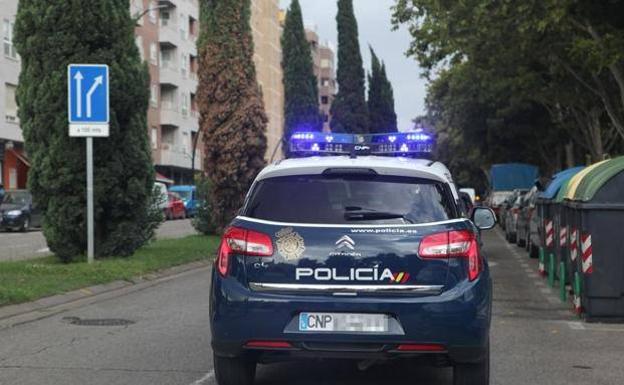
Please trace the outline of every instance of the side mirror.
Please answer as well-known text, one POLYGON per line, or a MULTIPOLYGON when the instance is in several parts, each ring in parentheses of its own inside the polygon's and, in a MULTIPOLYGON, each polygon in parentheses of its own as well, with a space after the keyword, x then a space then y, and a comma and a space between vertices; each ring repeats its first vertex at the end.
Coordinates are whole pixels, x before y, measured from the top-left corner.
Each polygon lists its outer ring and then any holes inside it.
POLYGON ((496 218, 494 212, 490 208, 484 207, 475 207, 472 212, 471 219, 478 229, 483 230, 489 230, 495 227, 496 223, 496 218))

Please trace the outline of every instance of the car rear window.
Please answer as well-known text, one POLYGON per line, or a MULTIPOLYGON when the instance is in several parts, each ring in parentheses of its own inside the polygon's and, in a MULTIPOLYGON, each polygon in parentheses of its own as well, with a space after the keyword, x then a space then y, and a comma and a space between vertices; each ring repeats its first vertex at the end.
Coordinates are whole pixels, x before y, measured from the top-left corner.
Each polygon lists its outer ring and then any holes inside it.
POLYGON ((348 224, 368 223, 379 224, 426 223, 446 220, 456 218, 456 210, 449 189, 444 184, 428 180, 402 177, 359 175, 328 176, 320 175, 299 175, 265 179, 256 183, 243 212, 245 216, 259 219, 282 222, 303 223, 348 224))

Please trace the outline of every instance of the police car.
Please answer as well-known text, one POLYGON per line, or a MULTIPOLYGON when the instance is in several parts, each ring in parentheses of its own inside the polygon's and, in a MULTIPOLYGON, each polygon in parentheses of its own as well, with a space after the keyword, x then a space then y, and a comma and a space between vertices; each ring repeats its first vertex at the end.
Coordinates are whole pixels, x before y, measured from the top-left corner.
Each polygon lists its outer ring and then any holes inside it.
POLYGON ((494 214, 489 208, 476 207, 468 216, 460 210, 458 193, 447 167, 426 158, 433 146, 431 137, 424 133, 373 135, 355 135, 312 133, 295 133, 291 139, 290 150, 295 157, 269 165, 257 177, 248 194, 243 208, 224 233, 213 271, 210 301, 210 314, 216 378, 220 385, 244 385, 253 383, 257 365, 297 359, 354 359, 364 368, 378 361, 403 358, 417 363, 454 367, 454 384, 489 384, 489 334, 491 317, 492 287, 487 261, 481 250, 480 231, 495 226, 494 214))

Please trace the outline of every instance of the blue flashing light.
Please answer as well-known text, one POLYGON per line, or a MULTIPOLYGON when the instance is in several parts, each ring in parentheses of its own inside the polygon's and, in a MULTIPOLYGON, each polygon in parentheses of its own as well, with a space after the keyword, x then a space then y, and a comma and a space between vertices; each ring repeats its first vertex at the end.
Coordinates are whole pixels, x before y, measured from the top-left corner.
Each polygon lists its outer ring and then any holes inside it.
POLYGON ((291 154, 300 156, 311 155, 333 154, 337 155, 352 154, 395 155, 404 156, 418 154, 427 154, 433 152, 434 141, 433 137, 422 130, 418 132, 362 135, 343 134, 337 133, 307 132, 296 132, 291 136, 290 149, 291 154))

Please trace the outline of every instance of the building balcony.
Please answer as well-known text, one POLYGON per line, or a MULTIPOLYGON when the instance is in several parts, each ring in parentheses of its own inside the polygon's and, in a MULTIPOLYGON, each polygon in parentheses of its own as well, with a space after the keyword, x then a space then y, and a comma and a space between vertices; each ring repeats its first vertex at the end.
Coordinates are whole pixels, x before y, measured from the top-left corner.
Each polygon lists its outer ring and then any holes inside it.
POLYGON ((160 119, 161 125, 168 126, 173 126, 187 129, 193 132, 197 132, 199 128, 198 121, 198 114, 190 110, 186 111, 181 108, 177 108, 171 104, 163 102, 161 105, 161 110, 160 119))
MULTIPOLYGON (((160 157, 160 161, 159 165, 177 167, 187 169, 191 169, 192 155, 192 148, 187 149, 182 147, 165 143, 161 146, 160 157)), ((194 165, 196 170, 202 169, 203 160, 201 152, 201 143, 198 143, 198 147, 196 152, 194 165)))
POLYGON ((159 30, 159 43, 163 46, 167 48, 177 47, 181 41, 180 34, 178 30, 177 23, 169 22, 163 24, 161 20, 161 26, 159 30))
POLYGON ((176 66, 172 63, 167 63, 163 61, 161 64, 159 76, 159 80, 161 84, 168 85, 176 87, 179 87, 181 80, 181 76, 180 72, 176 66))

